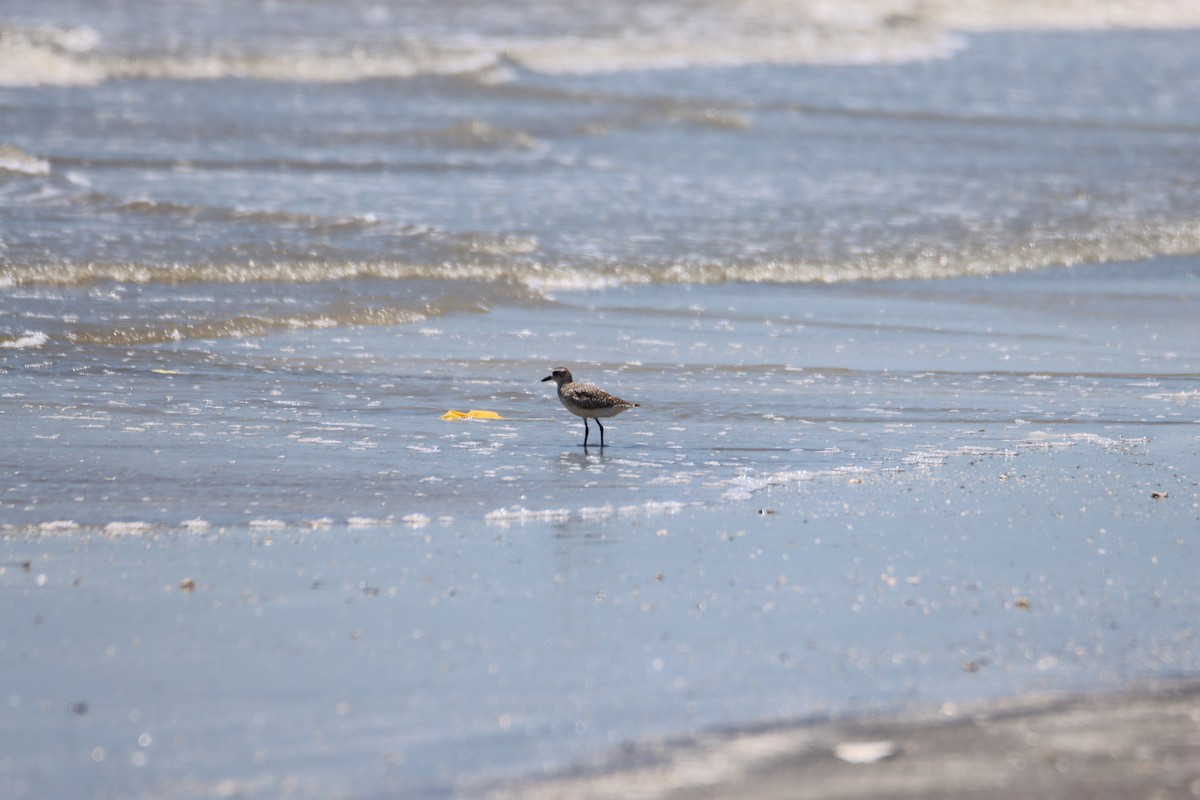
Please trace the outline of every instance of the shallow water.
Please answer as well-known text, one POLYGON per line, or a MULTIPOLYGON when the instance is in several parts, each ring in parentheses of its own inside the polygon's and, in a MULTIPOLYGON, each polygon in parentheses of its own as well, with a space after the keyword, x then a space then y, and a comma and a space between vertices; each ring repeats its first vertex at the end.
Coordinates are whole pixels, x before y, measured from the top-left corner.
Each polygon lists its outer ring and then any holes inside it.
MULTIPOLYGON (((1030 448, 1007 458, 965 452, 942 467, 817 479, 758 492, 753 503, 601 517, 580 513, 502 525, 465 517, 453 524, 344 526, 102 536, 68 531, 5 539, 3 584, 15 624, 5 639, 5 657, 21 676, 8 690, 3 737, 12 744, 3 777, 12 793, 177 796, 480 796, 493 782, 593 763, 618 767, 656 758, 657 747, 636 742, 712 729, 961 702, 1033 689, 1095 688, 1153 675, 1194 673, 1196 665, 1195 476, 1195 441, 1115 442, 1074 433, 1030 438, 1030 448)), ((564 476, 580 468, 569 453, 557 465, 564 476)))
POLYGON ((1180 260, 942 283, 909 282, 779 288, 759 285, 629 288, 569 294, 536 310, 502 309, 401 326, 322 327, 269 335, 127 348, 62 346, 52 340, 7 354, 6 414, 13 441, 3 508, 8 529, 53 527, 325 525, 350 521, 593 514, 714 504, 746 496, 773 480, 798 481, 846 470, 877 472, 938 464, 948 452, 1012 453, 1041 425, 1114 439, 1147 437, 1148 426, 1189 425, 1195 390, 1195 260, 1180 260), (582 423, 562 410, 541 378, 559 362, 642 406, 608 422, 605 448, 582 448, 582 423), (449 409, 495 411, 503 420, 446 422, 440 416, 449 409))
POLYGON ((473 796, 512 776, 653 757, 647 739, 748 725, 1197 672, 1194 532, 1197 528, 1199 74, 1189 4, 1155 4, 1158 31, 1005 32, 1054 15, 1001 3, 902 15, 888 3, 863 2, 839 16, 812 7, 781 20, 771 4, 538 5, 436 4, 82 4, 10 2, 0 23, 0 591, 14 630, 0 639, 7 675, 0 788, 5 796, 473 796), (606 423, 606 448, 582 447, 583 427, 539 380, 558 364, 641 406, 606 423), (447 409, 497 411, 500 421, 443 421, 447 409))
POLYGON ((5 399, 10 435, 2 581, 18 625, 3 650, 22 677, 10 692, 5 737, 24 741, 4 775, 14 788, 185 796, 233 791, 249 796, 477 796, 498 781, 592 763, 616 768, 658 756, 646 737, 678 738, 707 729, 998 697, 1020 690, 1111 687, 1133 678, 1195 672, 1197 457, 1196 260, 1180 259, 938 283, 895 282, 870 287, 614 289, 575 295, 538 312, 560 335, 532 337, 518 311, 449 315, 432 326, 305 329, 262 337, 120 349, 103 365, 46 344, 11 359, 5 399), (541 382, 552 352, 599 357, 576 370, 642 405, 606 424, 608 447, 580 447, 582 430, 541 382), (441 421, 445 407, 496 409, 503 421, 441 421))

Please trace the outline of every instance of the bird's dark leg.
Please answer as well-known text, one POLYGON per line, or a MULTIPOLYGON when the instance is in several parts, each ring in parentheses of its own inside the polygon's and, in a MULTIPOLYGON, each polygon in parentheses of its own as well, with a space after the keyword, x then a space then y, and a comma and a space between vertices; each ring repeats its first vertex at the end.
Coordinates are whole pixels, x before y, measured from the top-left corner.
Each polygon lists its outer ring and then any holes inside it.
POLYGON ((601 447, 605 446, 604 445, 604 430, 602 425, 599 419, 595 419, 600 430, 601 438, 601 447))
POLYGON ((585 436, 583 446, 586 447, 588 442, 589 429, 588 422, 586 417, 584 417, 585 431, 585 436))

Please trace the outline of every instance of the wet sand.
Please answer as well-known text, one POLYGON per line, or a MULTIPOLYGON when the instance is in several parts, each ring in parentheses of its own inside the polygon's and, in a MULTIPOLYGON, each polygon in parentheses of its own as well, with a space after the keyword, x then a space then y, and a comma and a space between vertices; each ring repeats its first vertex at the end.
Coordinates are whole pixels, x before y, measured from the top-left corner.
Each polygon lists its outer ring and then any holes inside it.
POLYGON ((3 408, 13 442, 0 524, 0 601, 10 628, 0 635, 0 797, 480 798, 940 796, 1086 796, 1096 775, 1120 797, 1191 796, 1197 693, 1104 695, 1200 672, 1197 533, 1200 529, 1200 428, 1197 423, 1196 260, 1164 260, 988 278, 781 290, 757 286, 603 291, 562 300, 536 314, 536 330, 565 330, 585 315, 610 332, 602 346, 578 331, 553 343, 533 334, 465 359, 462 344, 533 323, 525 310, 449 316, 435 329, 372 327, 282 334, 257 340, 129 351, 116 368, 70 346, 15 349, 3 408), (581 426, 539 381, 550 367, 586 352, 594 361, 576 374, 643 405, 611 424, 607 448, 581 448, 581 426), (842 743, 889 742, 877 763, 851 765, 831 754, 842 743), (502 421, 442 421, 446 408, 498 410, 502 421), (1101 700, 1038 702, 1077 691, 1101 700))
POLYGON ((791 798, 962 798, 988 800, 1007 798, 1120 799, 1139 798, 1192 798, 1200 796, 1200 681, 1158 684, 1121 693, 1021 698, 970 711, 947 706, 939 719, 904 720, 872 718, 742 734, 676 752, 666 763, 645 769, 532 786, 497 795, 525 800, 627 798, 660 798, 664 800, 787 800, 791 798), (743 763, 746 755, 757 751, 760 759, 752 766, 733 767, 724 775, 721 764, 743 763))

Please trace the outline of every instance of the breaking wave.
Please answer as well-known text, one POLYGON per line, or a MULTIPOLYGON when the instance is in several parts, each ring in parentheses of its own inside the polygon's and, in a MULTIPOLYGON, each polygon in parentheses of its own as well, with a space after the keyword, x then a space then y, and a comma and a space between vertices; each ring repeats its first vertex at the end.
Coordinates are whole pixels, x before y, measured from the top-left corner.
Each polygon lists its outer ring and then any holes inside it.
POLYGON ((42 176, 50 174, 51 166, 48 161, 28 153, 14 146, 8 145, 0 145, 0 175, 6 172, 24 175, 42 176))
POLYGON ((455 257, 430 261, 331 259, 159 264, 116 263, 0 264, 0 287, 55 286, 72 287, 104 282, 132 284, 244 284, 257 283, 306 284, 354 279, 411 280, 488 283, 496 291, 505 286, 522 298, 557 291, 584 291, 621 286, 743 283, 824 284, 887 280, 933 279, 1013 273, 1057 266, 1144 260, 1158 256, 1200 254, 1200 219, 1180 222, 1129 222, 1012 244, 966 244, 954 250, 915 242, 899 251, 860 254, 852 258, 805 259, 802 255, 751 260, 677 260, 645 263, 587 262, 574 259, 561 262, 542 261, 536 240, 498 235, 457 235, 444 249, 455 257))
POLYGON ((19 349, 34 349, 44 346, 49 340, 48 335, 41 331, 26 331, 15 338, 0 337, 0 348, 19 349))
POLYGON ((195 320, 175 323, 147 322, 115 327, 109 324, 97 324, 78 326, 65 334, 64 338, 75 344, 131 346, 203 339, 257 337, 279 330, 334 327, 344 325, 396 325, 417 322, 440 313, 444 313, 445 309, 429 309, 419 310, 397 307, 352 309, 331 309, 319 312, 275 317, 245 315, 227 319, 195 320))
MULTIPOLYGON (((566 3, 550 10, 537 3, 526 10, 478 4, 466 22, 459 4, 424 4, 392 9, 350 1, 345 14, 326 3, 293 11, 296 29, 322 30, 321 39, 292 36, 251 46, 214 31, 173 30, 166 14, 156 34, 171 45, 143 43, 133 46, 110 40, 85 24, 61 28, 0 28, 0 86, 87 85, 120 78, 195 80, 228 78, 276 81, 340 82, 433 75, 472 75, 488 81, 503 80, 512 67, 556 74, 593 74, 617 71, 753 64, 892 63, 942 57, 965 45, 958 32, 1030 29, 1192 28, 1200 26, 1200 5, 1190 0, 1069 0, 1050 4, 1033 0, 980 0, 968 4, 951 0, 850 0, 840 3, 751 0, 718 4, 696 0, 672 0, 640 4, 635 7, 566 3)), ((274 18, 259 21, 267 27, 281 23, 274 18)), ((268 14, 259 8, 247 14, 268 14)))

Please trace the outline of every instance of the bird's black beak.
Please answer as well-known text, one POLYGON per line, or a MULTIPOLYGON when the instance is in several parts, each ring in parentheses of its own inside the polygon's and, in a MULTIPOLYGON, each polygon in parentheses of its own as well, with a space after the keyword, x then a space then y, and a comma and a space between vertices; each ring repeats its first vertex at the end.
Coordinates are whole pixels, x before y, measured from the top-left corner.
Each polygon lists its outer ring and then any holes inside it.
POLYGON ((554 376, 553 375, 549 375, 541 380, 541 382, 546 382, 552 380, 554 376))

